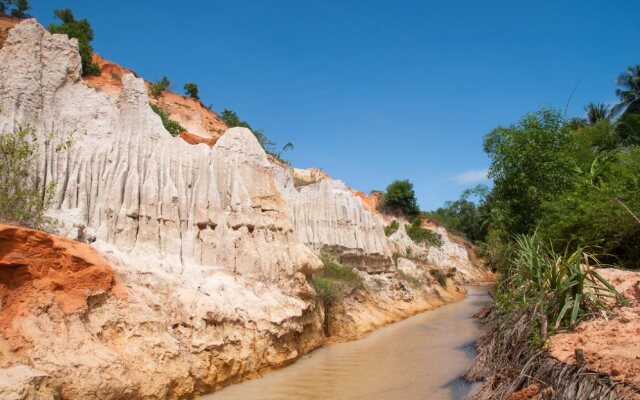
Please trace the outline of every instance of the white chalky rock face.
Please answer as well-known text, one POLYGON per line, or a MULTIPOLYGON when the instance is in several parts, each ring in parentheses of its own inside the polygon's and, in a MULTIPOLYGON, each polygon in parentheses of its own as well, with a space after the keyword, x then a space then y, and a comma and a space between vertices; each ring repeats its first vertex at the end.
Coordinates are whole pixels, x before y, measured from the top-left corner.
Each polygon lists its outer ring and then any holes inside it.
POLYGON ((81 82, 77 43, 63 35, 50 35, 32 19, 14 27, 0 55, 0 130, 8 131, 19 125, 30 124, 41 138, 51 134, 55 144, 70 136, 73 143, 67 151, 47 151, 42 161, 41 172, 47 181, 57 181, 54 209, 62 219, 78 217, 77 223, 95 229, 98 239, 114 244, 118 249, 140 257, 154 256, 173 268, 204 265, 245 276, 265 278, 273 281, 287 278, 299 271, 310 272, 319 267, 318 259, 304 246, 298 242, 288 215, 287 205, 277 191, 266 155, 251 132, 244 128, 231 128, 210 150, 206 145, 192 146, 164 131, 159 117, 150 109, 144 81, 131 75, 124 75, 122 92, 115 103, 81 82))
MULTIPOLYGON (((205 145, 192 146, 167 134, 158 116, 150 109, 143 80, 125 74, 120 96, 113 99, 83 84, 77 42, 62 35, 51 35, 32 18, 14 27, 0 52, 0 133, 31 125, 42 146, 37 178, 57 182, 53 210, 68 236, 78 235, 78 226, 110 260, 126 296, 107 295, 96 300, 88 313, 61 319, 55 308, 34 310, 14 327, 31 347, 21 353, 0 360, 0 379, 15 363, 27 363, 48 377, 68 399, 144 398, 177 398, 206 391, 255 372, 287 363, 323 343, 322 322, 307 276, 321 267, 321 262, 295 235, 287 206, 276 187, 271 164, 252 133, 244 128, 230 129, 211 149, 205 145), (65 150, 53 150, 70 137, 73 143, 65 150)), ((7 348, 1 337, 0 348, 7 348)))
MULTIPOLYGON (((281 192, 289 205, 289 215, 293 221, 298 240, 317 251, 332 250, 341 252, 341 262, 367 272, 374 273, 392 270, 391 254, 384 231, 382 219, 364 209, 361 199, 353 195, 343 182, 327 178, 297 188, 293 188, 293 180, 287 170, 277 175, 281 192)), ((296 170, 298 175, 305 170, 296 170)))

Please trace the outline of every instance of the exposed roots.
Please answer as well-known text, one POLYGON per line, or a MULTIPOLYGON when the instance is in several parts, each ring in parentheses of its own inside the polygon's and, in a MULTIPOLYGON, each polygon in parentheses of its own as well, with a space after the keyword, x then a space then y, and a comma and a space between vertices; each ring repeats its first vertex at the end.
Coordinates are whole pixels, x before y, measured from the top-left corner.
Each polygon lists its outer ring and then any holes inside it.
POLYGON ((601 399, 607 400, 640 398, 637 389, 622 383, 612 381, 608 376, 588 371, 575 365, 565 364, 549 356, 548 351, 541 346, 532 343, 532 330, 534 328, 532 312, 526 312, 514 318, 499 318, 494 308, 486 317, 487 331, 478 340, 476 344, 478 355, 472 364, 461 377, 470 382, 483 381, 482 385, 468 397, 473 400, 499 400, 508 399, 514 393, 527 388, 534 389, 531 397, 512 396, 513 399, 519 398, 564 400, 601 399))

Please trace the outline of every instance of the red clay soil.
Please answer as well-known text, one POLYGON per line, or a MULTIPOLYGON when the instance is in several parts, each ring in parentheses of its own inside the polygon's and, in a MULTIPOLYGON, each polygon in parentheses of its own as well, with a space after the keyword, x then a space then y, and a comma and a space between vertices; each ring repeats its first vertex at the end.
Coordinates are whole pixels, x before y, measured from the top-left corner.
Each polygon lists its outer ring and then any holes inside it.
POLYGON ((368 196, 363 192, 351 189, 352 194, 358 197, 362 200, 363 207, 368 211, 375 213, 379 213, 378 206, 380 202, 382 194, 381 192, 371 192, 368 196))
POLYGON ((192 133, 187 132, 183 132, 178 136, 186 142, 193 145, 204 143, 211 147, 215 144, 216 140, 217 139, 211 138, 207 138, 192 134, 192 133))
POLYGON ((586 369, 610 375, 613 380, 640 387, 640 273, 611 269, 598 271, 610 282, 631 302, 630 306, 618 309, 615 317, 608 319, 601 317, 579 324, 574 331, 557 334, 550 339, 551 355, 563 362, 575 365, 575 349, 583 349, 586 369))
POLYGON ((27 316, 38 308, 45 309, 56 304, 63 315, 81 312, 88 308, 87 300, 90 296, 100 294, 112 289, 114 285, 114 274, 107 261, 90 246, 40 231, 0 224, 0 332, 10 339, 11 335, 11 324, 14 319, 27 316))
POLYGON ((0 47, 1 49, 8 36, 9 30, 19 22, 20 22, 20 19, 16 18, 0 12, 0 47))
MULTIPOLYGON (((210 109, 206 107, 198 100, 169 91, 165 91, 158 98, 150 97, 150 102, 157 105, 169 114, 170 118, 178 122, 190 133, 189 137, 196 136, 208 139, 205 143, 213 145, 217 140, 228 128, 221 118, 210 109)), ((134 71, 107 60, 94 53, 92 61, 101 67, 101 76, 84 76, 83 80, 87 85, 110 95, 116 95, 120 93, 122 75, 131 74, 138 76, 134 71)), ((148 89, 152 83, 145 81, 148 89)))

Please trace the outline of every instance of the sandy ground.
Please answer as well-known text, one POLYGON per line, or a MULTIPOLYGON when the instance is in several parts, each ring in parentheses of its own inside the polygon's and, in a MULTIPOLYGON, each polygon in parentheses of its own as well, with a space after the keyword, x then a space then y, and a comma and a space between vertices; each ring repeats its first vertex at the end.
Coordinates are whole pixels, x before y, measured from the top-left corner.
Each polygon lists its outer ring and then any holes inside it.
POLYGON ((583 349, 587 369, 610 375, 614 380, 640 387, 640 273, 611 269, 601 270, 601 274, 619 290, 630 302, 630 306, 619 309, 615 317, 608 319, 601 317, 579 324, 574 331, 557 334, 550 339, 551 355, 561 361, 571 364, 575 364, 575 349, 583 349))

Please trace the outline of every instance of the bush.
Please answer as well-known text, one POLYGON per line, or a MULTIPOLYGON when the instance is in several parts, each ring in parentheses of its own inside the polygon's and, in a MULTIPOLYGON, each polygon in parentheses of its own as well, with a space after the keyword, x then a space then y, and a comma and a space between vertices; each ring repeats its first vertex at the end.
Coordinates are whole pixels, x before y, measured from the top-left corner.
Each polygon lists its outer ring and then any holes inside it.
POLYGON ((71 38, 75 38, 78 40, 79 52, 81 59, 83 75, 101 75, 100 67, 92 61, 93 50, 90 44, 94 37, 93 31, 87 19, 76 20, 71 10, 67 8, 54 10, 54 16, 60 20, 62 24, 50 24, 47 29, 52 33, 57 33, 66 34, 71 38))
POLYGON ((391 211, 397 213, 399 212, 410 218, 414 218, 419 215, 420 211, 412 184, 409 180, 397 180, 388 185, 386 193, 384 195, 385 207, 391 211))
POLYGON ((198 85, 195 83, 186 83, 184 86, 184 90, 185 94, 186 94, 193 99, 199 100, 198 91, 198 85))
POLYGON ((397 220, 393 220, 390 224, 385 227, 384 230, 386 236, 389 236, 396 232, 399 228, 399 224, 397 220))
POLYGON ((548 319, 553 330, 563 327, 574 326, 585 317, 605 313, 612 314, 614 303, 627 304, 627 300, 594 270, 601 265, 597 258, 581 247, 573 251, 566 250, 562 253, 558 253, 550 246, 545 245, 536 232, 530 236, 519 235, 515 242, 516 246, 510 266, 505 272, 498 289, 500 295, 507 307, 519 306, 524 309, 536 309, 548 319))
POLYGON ((186 129, 182 127, 179 123, 170 119, 168 114, 162 109, 158 106, 150 103, 150 107, 156 114, 160 116, 163 125, 168 132, 173 136, 177 136, 181 133, 186 131, 186 129))
POLYGON ((338 262, 331 256, 329 254, 323 253, 320 257, 324 267, 321 273, 323 277, 339 282, 348 284, 354 287, 361 287, 363 282, 362 278, 351 268, 343 265, 338 262))
POLYGON ((165 76, 151 84, 150 89, 150 94, 155 98, 157 98, 161 96, 163 91, 167 90, 171 84, 169 80, 166 76, 165 76))
POLYGON ((25 12, 31 9, 31 7, 28 2, 28 0, 0 0, 0 12, 7 13, 11 9, 10 14, 14 17, 22 19, 31 17, 25 12))
POLYGON ((0 192, 0 221, 7 223, 11 223, 39 229, 49 228, 53 221, 45 215, 52 203, 55 187, 54 182, 46 185, 38 179, 34 172, 40 155, 38 143, 32 129, 22 128, 9 133, 0 134, 0 192))
POLYGON ((436 247, 441 247, 443 243, 441 235, 428 229, 426 229, 421 227, 422 219, 419 217, 415 218, 411 224, 405 227, 406 233, 414 242, 418 244, 436 247))

